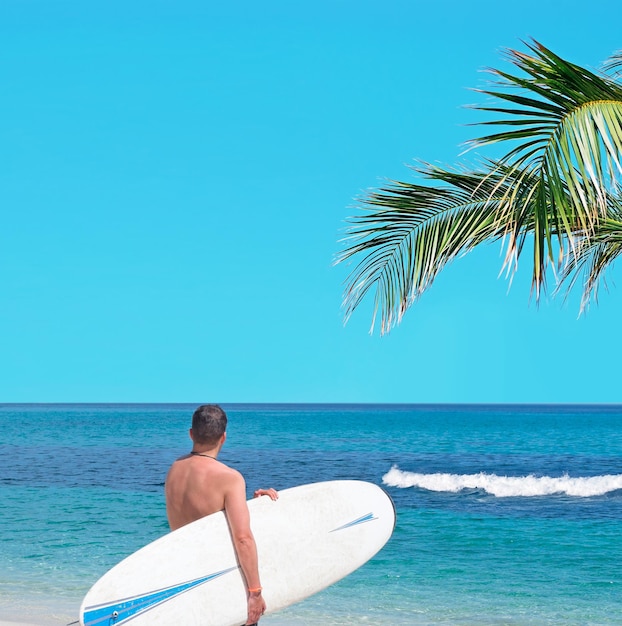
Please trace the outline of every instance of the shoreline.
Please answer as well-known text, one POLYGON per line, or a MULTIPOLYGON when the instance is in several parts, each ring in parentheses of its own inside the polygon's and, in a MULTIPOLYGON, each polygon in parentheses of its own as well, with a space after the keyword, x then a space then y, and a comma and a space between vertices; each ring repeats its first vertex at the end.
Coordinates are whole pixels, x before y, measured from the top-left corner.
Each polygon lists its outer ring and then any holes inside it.
POLYGON ((18 604, 14 602, 0 603, 0 626, 79 626, 79 604, 75 607, 75 602, 59 603, 57 598, 49 598, 47 603, 41 597, 29 602, 23 600, 18 604))
MULTIPOLYGON (((77 626, 78 621, 67 622, 59 617, 58 621, 46 621, 53 618, 45 618, 45 622, 41 621, 36 621, 21 619, 18 618, 9 620, 0 618, 0 626, 53 626, 69 626, 69 624, 73 624, 77 626)), ((267 625, 271 624, 274 626, 284 626, 287 622, 285 621, 281 622, 278 616, 265 616, 261 621, 267 625)))

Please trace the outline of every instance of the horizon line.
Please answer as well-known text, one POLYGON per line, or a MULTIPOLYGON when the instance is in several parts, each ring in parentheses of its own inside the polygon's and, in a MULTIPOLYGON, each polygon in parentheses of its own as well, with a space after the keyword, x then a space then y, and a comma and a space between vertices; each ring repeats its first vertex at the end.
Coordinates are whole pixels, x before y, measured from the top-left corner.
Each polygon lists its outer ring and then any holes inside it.
POLYGON ((107 406, 197 406, 203 404, 216 404, 233 407, 250 406, 315 406, 319 407, 340 406, 415 407, 556 407, 622 407, 622 402, 482 402, 475 401, 471 402, 384 402, 380 401, 366 402, 351 402, 347 401, 327 402, 281 401, 262 401, 258 402, 250 401, 231 402, 225 401, 218 402, 158 401, 50 401, 24 402, 0 402, 0 408, 7 407, 34 406, 88 406, 92 407, 107 406))

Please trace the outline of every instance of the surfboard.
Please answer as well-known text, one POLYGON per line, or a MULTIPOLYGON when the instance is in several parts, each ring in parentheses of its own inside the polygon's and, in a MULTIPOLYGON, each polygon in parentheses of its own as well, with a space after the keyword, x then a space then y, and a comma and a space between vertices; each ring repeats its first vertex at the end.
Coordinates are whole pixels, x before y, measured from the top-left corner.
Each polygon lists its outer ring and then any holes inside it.
MULTIPOLYGON (((257 544, 260 575, 268 614, 280 610, 322 590, 356 570, 376 554, 390 538, 395 525, 395 510, 390 498, 379 486, 363 481, 341 480, 308 484, 280 491, 277 502, 265 496, 248 501, 252 530, 257 544)), ((155 626, 177 624, 188 626, 239 626, 246 622, 247 599, 245 582, 237 561, 225 514, 220 512, 205 517, 168 534, 145 546, 116 565, 99 579, 85 596, 80 609, 80 625, 85 626, 111 626, 131 622, 133 626, 155 626)))

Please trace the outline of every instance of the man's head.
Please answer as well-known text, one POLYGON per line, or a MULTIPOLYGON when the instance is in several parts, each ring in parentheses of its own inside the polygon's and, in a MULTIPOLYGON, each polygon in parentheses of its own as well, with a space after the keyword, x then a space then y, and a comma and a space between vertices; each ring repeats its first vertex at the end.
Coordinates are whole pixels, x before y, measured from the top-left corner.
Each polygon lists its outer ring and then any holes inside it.
POLYGON ((222 437, 226 433, 227 417, 224 411, 217 405, 201 405, 195 411, 192 417, 191 437, 195 443, 214 447, 219 444, 222 437))

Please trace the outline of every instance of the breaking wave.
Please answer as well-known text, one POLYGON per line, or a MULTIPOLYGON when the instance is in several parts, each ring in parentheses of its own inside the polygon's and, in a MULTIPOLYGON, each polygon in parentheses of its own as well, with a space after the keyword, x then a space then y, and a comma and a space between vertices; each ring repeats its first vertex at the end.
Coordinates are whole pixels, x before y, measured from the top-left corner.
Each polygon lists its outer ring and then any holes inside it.
POLYGON ((571 477, 567 475, 555 477, 529 475, 525 476, 501 476, 485 473, 459 475, 455 474, 441 473, 426 474, 403 471, 394 465, 383 477, 383 483, 388 486, 402 488, 415 487, 431 491, 456 493, 465 490, 482 490, 497 497, 528 497, 561 494, 577 497, 586 497, 601 496, 610 492, 622 489, 622 474, 587 477, 571 477))

